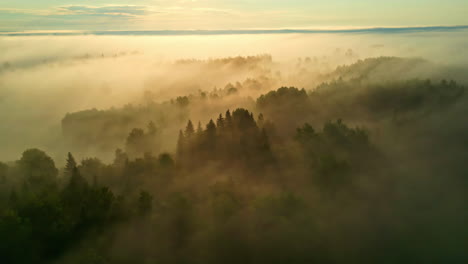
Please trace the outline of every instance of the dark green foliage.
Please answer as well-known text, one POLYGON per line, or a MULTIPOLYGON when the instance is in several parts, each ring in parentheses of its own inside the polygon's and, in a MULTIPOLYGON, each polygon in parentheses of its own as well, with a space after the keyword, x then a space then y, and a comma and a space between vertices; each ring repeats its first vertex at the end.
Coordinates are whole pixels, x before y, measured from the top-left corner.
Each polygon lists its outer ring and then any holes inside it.
POLYGON ((7 179, 5 178, 7 178, 8 166, 5 164, 1 162, 0 163, 0 184, 4 184, 5 183, 7 179))
POLYGON ((54 183, 57 177, 58 171, 53 160, 44 152, 40 150, 36 149, 29 149, 23 153, 21 158, 18 162, 18 166, 21 173, 24 176, 28 183, 35 187, 45 187, 50 185, 54 183))
POLYGON ((190 102, 188 97, 186 96, 182 96, 184 97, 177 97, 176 100, 177 105, 181 107, 186 107, 188 106, 190 102))
POLYGON ((75 160, 71 153, 69 151, 68 155, 65 168, 65 173, 66 171, 67 176, 71 177, 72 176, 74 172, 77 167, 76 161, 75 160))
MULTIPOLYGON (((68 116, 64 122, 65 132, 79 135, 82 131, 69 132, 80 122, 89 123, 96 118, 97 127, 113 127, 124 114, 133 113, 125 123, 126 134, 114 148, 127 141, 125 151, 118 149, 112 162, 104 162, 96 158, 86 158, 78 162, 69 152, 63 173, 59 175, 54 162, 45 152, 35 149, 25 151, 17 163, 0 164, 0 253, 3 263, 328 263, 466 263, 467 214, 466 209, 466 143, 465 107, 457 102, 463 100, 463 87, 453 82, 410 81, 374 84, 360 80, 340 80, 322 86, 308 94, 303 90, 284 87, 260 97, 256 105, 261 112, 256 121, 252 112, 243 108, 214 115, 204 126, 199 121, 197 127, 186 117, 177 116, 177 128, 168 139, 160 133, 167 129, 152 110, 152 116, 134 109, 113 116, 95 111, 68 116), (160 153, 159 141, 175 141, 176 131, 181 128, 174 153, 160 153), (145 117, 137 122, 129 121, 140 114, 145 117), (458 121, 454 126, 447 118, 458 121)), ((170 104, 176 108, 189 108, 194 102, 191 97, 179 97, 170 104)), ((238 86, 226 86, 226 94, 232 94, 238 86)), ((363 66, 362 72, 365 76, 367 69, 363 66)))
POLYGON ((307 101, 307 92, 303 89, 299 90, 299 89, 292 87, 282 87, 275 91, 270 92, 265 95, 260 96, 257 100, 257 104, 261 107, 265 107, 269 105, 284 105, 285 103, 289 104, 294 105, 299 103, 300 104, 307 101))
POLYGON ((36 249, 34 243, 30 240, 32 231, 31 226, 27 219, 20 218, 15 211, 8 211, 3 213, 0 219, 0 235, 2 239, 0 243, 0 254, 4 263, 30 263, 37 260, 36 249))
POLYGON ((155 130, 158 139, 164 128, 170 125, 176 125, 178 128, 187 118, 187 112, 186 101, 188 98, 178 102, 167 102, 159 104, 154 103, 150 103, 143 105, 127 105, 121 108, 113 108, 105 110, 98 110, 94 109, 67 114, 62 121, 62 126, 63 134, 68 144, 75 147, 76 151, 83 150, 105 151, 109 152, 115 150, 116 147, 120 147, 124 145, 129 134, 134 128, 149 128, 148 134, 152 135, 153 129, 148 125, 152 123, 159 129, 155 130))
POLYGON ((227 111, 225 120, 220 114, 217 121, 218 126, 211 119, 204 130, 196 136, 193 135, 191 122, 188 123, 185 135, 179 135, 178 153, 183 155, 178 156, 178 161, 186 167, 195 169, 206 161, 230 164, 227 166, 245 169, 247 172, 252 173, 259 169, 262 169, 273 164, 273 156, 270 150, 270 145, 267 133, 264 129, 260 130, 257 125, 252 113, 244 109, 237 109, 231 114, 227 111))
POLYGON ((346 182, 352 182, 351 177, 351 173, 357 173, 364 168, 369 169, 368 164, 375 164, 379 154, 370 144, 367 132, 359 128, 350 128, 344 124, 340 119, 335 122, 327 122, 321 131, 317 132, 307 123, 302 127, 297 129, 296 139, 303 150, 306 163, 310 166, 310 170, 314 175, 318 184, 328 188, 334 188, 346 182))
POLYGON ((311 95, 312 104, 320 105, 324 101, 341 106, 326 113, 329 115, 340 115, 349 119, 365 121, 379 119, 389 119, 400 122, 405 121, 407 122, 428 116, 452 105, 462 98, 464 91, 464 87, 459 85, 453 81, 448 82, 443 80, 437 83, 427 80, 396 81, 376 84, 355 80, 346 82, 340 80, 320 85, 311 95))
POLYGON ((257 100, 257 108, 269 117, 274 117, 274 121, 281 124, 282 124, 280 133, 290 133, 293 128, 299 123, 303 123, 305 115, 311 114, 311 107, 309 97, 304 89, 299 90, 299 89, 292 87, 289 88, 283 87, 275 91, 273 91, 261 96, 257 100))
MULTIPOLYGON (((363 80, 373 80, 377 75, 380 82, 390 80, 403 80, 408 79, 409 76, 414 76, 415 74, 413 70, 430 66, 430 62, 420 58, 410 58, 388 57, 381 57, 377 58, 368 58, 363 60, 359 60, 351 65, 340 66, 332 73, 329 75, 341 77, 344 80, 358 79, 363 80), (387 70, 392 68, 392 71, 387 70)), ((418 78, 421 73, 416 73, 418 78)))
POLYGON ((126 140, 126 153, 132 158, 140 157, 146 153, 153 153, 155 154, 159 152, 160 143, 158 131, 156 127, 153 122, 149 122, 147 126, 147 131, 142 130, 144 129, 135 128, 131 131, 126 140))
POLYGON ((87 181, 95 186, 99 184, 99 180, 105 180, 103 179, 107 176, 104 174, 106 169, 106 165, 102 163, 103 162, 96 158, 87 158, 82 160, 80 165, 78 168, 80 172, 87 181))
POLYGON ((375 83, 357 78, 345 81, 341 78, 331 82, 321 84, 308 95, 305 91, 294 88, 281 88, 276 91, 272 91, 258 98, 257 103, 258 109, 274 122, 281 125, 278 132, 284 135, 293 135, 292 129, 298 125, 307 122, 312 122, 315 126, 332 119, 343 118, 351 122, 364 123, 390 120, 397 123, 408 122, 427 117, 442 110, 450 107, 458 102, 463 96, 465 88, 453 81, 445 81, 435 82, 428 80, 392 81, 375 83))
POLYGON ((168 169, 169 169, 173 168, 175 163, 173 159, 170 154, 166 153, 162 153, 158 158, 159 165, 163 168, 168 169))
POLYGON ((191 120, 189 120, 186 127, 185 132, 185 136, 189 138, 193 136, 195 132, 194 127, 191 120))

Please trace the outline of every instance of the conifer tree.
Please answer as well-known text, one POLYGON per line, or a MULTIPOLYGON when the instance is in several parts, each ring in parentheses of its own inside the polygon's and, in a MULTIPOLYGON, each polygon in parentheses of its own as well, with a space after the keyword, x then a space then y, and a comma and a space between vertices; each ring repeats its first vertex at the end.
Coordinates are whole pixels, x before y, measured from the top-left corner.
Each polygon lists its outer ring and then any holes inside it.
POLYGON ((232 128, 232 117, 230 111, 231 110, 227 110, 225 116, 225 127, 228 128, 232 128))
POLYGON ((206 134, 209 136, 213 136, 213 138, 216 134, 216 126, 212 119, 210 119, 210 120, 206 127, 206 134))
POLYGON ((185 131, 185 135, 188 139, 189 138, 193 136, 195 131, 194 128, 193 124, 191 120, 189 120, 186 127, 185 131))
POLYGON ((224 128, 225 122, 224 118, 223 118, 222 114, 220 114, 217 120, 216 124, 219 129, 220 129, 224 128))
POLYGON ((76 162, 72 154, 69 151, 66 163, 65 172, 67 175, 71 177, 73 174, 74 170, 77 166, 76 162))
POLYGON ((211 119, 207 125, 206 127, 205 136, 206 136, 205 141, 206 147, 207 147, 209 151, 213 151, 216 145, 216 130, 217 132, 216 126, 212 119, 211 119))

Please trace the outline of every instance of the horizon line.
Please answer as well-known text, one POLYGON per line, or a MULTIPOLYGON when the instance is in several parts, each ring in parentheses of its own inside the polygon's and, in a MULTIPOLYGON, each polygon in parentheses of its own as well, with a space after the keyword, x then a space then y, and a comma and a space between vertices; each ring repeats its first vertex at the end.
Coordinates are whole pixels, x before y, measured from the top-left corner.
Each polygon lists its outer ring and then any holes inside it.
POLYGON ((454 31, 468 29, 468 25, 456 25, 454 26, 420 26, 386 27, 372 27, 332 29, 245 29, 208 30, 57 30, 5 31, 0 31, 0 36, 76 36, 85 35, 108 36, 174 36, 197 35, 244 35, 267 34, 309 34, 332 33, 376 33, 381 34, 427 32, 437 32, 454 31))

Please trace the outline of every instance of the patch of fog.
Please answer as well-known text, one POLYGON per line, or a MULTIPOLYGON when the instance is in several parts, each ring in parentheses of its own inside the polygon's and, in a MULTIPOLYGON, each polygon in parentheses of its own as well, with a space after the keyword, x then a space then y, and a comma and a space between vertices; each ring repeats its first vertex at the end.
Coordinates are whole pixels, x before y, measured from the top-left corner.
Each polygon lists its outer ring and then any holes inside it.
POLYGON ((245 35, 241 37, 234 35, 206 36, 55 36, 0 37, 0 123, 0 160, 15 160, 25 148, 38 147, 51 153, 54 158, 63 157, 64 148, 61 142, 61 131, 60 122, 66 113, 93 108, 103 109, 141 102, 143 97, 151 95, 154 100, 160 102, 175 97, 224 87, 229 83, 244 82, 248 80, 269 79, 268 85, 259 90, 242 95, 254 99, 260 94, 282 86, 295 86, 311 90, 323 80, 322 76, 335 70, 338 65, 350 64, 364 58, 381 56, 424 57, 438 64, 451 65, 463 64, 466 60, 467 39, 466 34, 435 32, 430 33, 382 34, 333 34, 245 35), (223 61, 216 58, 256 56, 260 54, 270 54, 272 59, 266 56, 256 62, 257 56, 223 61), (188 62, 181 59, 196 59, 188 62))

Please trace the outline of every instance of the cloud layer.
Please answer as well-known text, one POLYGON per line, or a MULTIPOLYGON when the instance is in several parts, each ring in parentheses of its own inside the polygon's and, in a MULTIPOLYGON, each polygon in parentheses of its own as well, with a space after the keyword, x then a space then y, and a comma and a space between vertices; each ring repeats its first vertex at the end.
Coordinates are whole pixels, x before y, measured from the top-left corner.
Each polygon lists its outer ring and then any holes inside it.
POLYGON ((230 0, 216 1, 210 0, 196 1, 192 0, 180 1, 156 0, 152 1, 138 0, 126 3, 122 1, 115 3, 104 1, 96 1, 94 5, 84 5, 80 3, 55 6, 53 2, 49 1, 31 4, 25 4, 28 0, 24 0, 20 3, 0 4, 0 30, 20 31, 25 30, 143 30, 184 30, 195 29, 212 30, 268 28, 313 28, 331 26, 356 26, 361 27, 441 25, 468 25, 468 21, 465 14, 468 9, 468 4, 461 3, 457 0, 448 0, 441 3, 431 2, 423 5, 415 1, 382 2, 376 4, 364 3, 349 0, 320 3, 316 1, 269 1, 265 0, 249 1, 236 1, 230 0))

